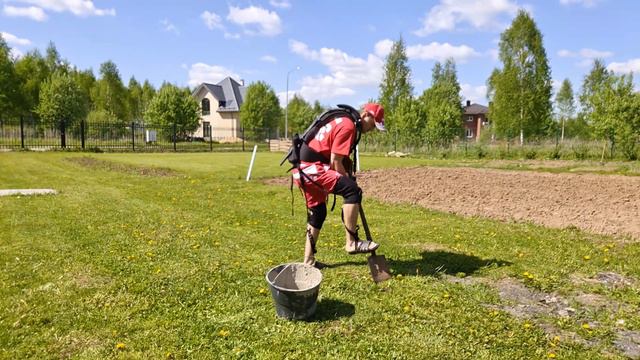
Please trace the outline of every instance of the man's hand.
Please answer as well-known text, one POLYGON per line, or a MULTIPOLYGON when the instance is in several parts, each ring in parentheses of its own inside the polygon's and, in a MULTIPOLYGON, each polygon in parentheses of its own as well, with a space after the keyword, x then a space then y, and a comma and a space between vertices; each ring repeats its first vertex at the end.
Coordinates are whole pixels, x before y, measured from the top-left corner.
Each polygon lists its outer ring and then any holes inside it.
POLYGON ((350 159, 349 158, 342 155, 340 155, 332 153, 331 156, 331 162, 330 167, 342 175, 347 176, 349 175, 349 173, 345 167, 344 161, 345 157, 348 161, 350 159))

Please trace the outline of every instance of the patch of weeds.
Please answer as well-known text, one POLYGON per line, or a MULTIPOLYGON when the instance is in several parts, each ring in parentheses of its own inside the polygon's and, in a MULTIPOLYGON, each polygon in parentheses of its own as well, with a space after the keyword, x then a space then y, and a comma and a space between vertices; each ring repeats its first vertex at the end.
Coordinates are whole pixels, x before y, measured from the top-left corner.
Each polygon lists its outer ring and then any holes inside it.
POLYGON ((90 157, 75 157, 73 158, 67 158, 66 160, 84 167, 95 169, 125 173, 146 176, 158 176, 162 177, 167 176, 175 176, 178 174, 171 169, 155 167, 136 166, 97 159, 90 157))

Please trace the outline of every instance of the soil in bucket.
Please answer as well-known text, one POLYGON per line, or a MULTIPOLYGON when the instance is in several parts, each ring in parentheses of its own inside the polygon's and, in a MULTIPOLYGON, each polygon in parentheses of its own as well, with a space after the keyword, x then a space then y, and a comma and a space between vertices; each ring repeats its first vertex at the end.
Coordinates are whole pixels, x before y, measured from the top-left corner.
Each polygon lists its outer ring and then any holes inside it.
POLYGON ((269 285, 274 303, 277 315, 284 318, 300 320, 309 318, 315 313, 320 284, 322 280, 322 275, 320 271, 314 267, 300 263, 291 263, 276 266, 267 272, 266 276, 266 280, 269 285))

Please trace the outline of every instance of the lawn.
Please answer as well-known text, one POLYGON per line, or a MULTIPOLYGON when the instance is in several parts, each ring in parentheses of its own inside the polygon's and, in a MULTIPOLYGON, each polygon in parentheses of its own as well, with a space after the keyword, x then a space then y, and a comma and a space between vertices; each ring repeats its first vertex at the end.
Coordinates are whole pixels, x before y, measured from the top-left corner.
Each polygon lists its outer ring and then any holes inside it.
MULTIPOLYGON (((0 197, 0 358, 83 358, 306 359, 310 358, 413 359, 524 359, 553 357, 570 359, 624 358, 615 345, 617 333, 640 330, 638 284, 616 288, 592 281, 580 281, 608 271, 633 279, 640 277, 640 247, 634 242, 589 234, 572 229, 552 230, 530 224, 505 223, 479 218, 464 218, 408 205, 389 205, 364 198, 368 220, 395 277, 377 286, 371 281, 365 256, 350 256, 343 251, 344 237, 338 209, 329 215, 319 242, 319 259, 334 266, 324 270, 317 313, 310 321, 288 321, 277 318, 264 277, 266 271, 277 264, 301 260, 305 219, 302 197, 295 191, 295 216, 291 216, 291 197, 288 187, 266 184, 263 179, 284 175, 285 168, 277 166, 283 154, 258 153, 251 182, 244 181, 251 153, 147 154, 0 153, 0 188, 55 188, 59 195, 0 197), (550 313, 529 318, 514 316, 494 284, 508 278, 530 290, 572 299, 575 294, 594 294, 620 306, 585 307, 570 301, 575 313, 568 317, 550 313)), ((363 168, 456 164, 429 160, 362 157, 363 168)), ((483 162, 465 166, 486 166, 483 162)))

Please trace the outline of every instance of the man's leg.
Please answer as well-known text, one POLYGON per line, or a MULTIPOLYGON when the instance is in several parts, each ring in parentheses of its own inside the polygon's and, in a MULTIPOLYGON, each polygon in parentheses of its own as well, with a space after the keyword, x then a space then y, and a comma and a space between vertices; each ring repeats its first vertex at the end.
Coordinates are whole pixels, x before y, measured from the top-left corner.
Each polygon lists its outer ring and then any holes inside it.
POLYGON ((344 198, 343 213, 343 222, 344 220, 346 238, 345 245, 345 250, 350 253, 357 252, 365 252, 375 250, 379 245, 375 243, 366 241, 358 242, 356 236, 356 227, 362 196, 362 192, 353 179, 346 176, 341 176, 338 180, 332 192, 344 198))
POLYGON ((315 261, 315 247, 319 238, 319 234, 327 214, 326 203, 322 203, 308 209, 307 225, 304 258, 304 263, 310 265, 314 265, 315 261))

